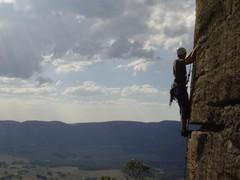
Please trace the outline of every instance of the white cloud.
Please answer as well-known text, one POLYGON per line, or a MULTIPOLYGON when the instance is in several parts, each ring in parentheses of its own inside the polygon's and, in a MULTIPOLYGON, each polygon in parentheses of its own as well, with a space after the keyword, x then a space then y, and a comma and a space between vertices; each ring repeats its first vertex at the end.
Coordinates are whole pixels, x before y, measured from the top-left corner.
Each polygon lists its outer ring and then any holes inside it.
POLYGON ((56 68, 56 72, 59 73, 60 73, 77 72, 86 70, 87 68, 88 67, 92 65, 94 63, 90 61, 71 62, 70 62, 60 59, 56 59, 58 60, 53 61, 53 64, 56 68))
POLYGON ((152 97, 153 97, 165 95, 164 93, 160 91, 156 88, 151 85, 147 84, 139 85, 134 85, 123 87, 110 87, 97 85, 95 82, 90 81, 86 81, 80 84, 81 85, 66 88, 63 94, 67 96, 77 97, 81 98, 86 97, 88 97, 88 100, 92 101, 93 100, 101 102, 114 102, 119 101, 121 99, 127 100, 126 99, 133 101, 142 100, 148 101, 149 99, 147 98, 152 97), (89 100, 89 97, 93 97, 91 98, 89 100))
POLYGON ((148 68, 152 63, 153 65, 153 62, 148 61, 144 59, 141 59, 134 61, 128 64, 127 67, 132 68, 133 68, 135 76, 138 72, 146 72, 148 68))
POLYGON ((0 3, 10 3, 11 4, 16 2, 16 0, 0 0, 0 3))
POLYGON ((133 73, 136 77, 137 73, 142 72, 146 72, 148 69, 153 63, 154 62, 149 60, 143 59, 137 59, 139 60, 135 60, 125 65, 121 64, 117 66, 117 69, 122 69, 120 68, 128 69, 129 69, 129 68, 133 70, 133 73))
POLYGON ((16 88, 12 87, 10 88, 8 87, 0 87, 0 92, 1 94, 14 95, 45 95, 50 93, 55 92, 56 89, 51 87, 38 87, 40 88, 34 87, 14 87, 16 88))
POLYGON ((109 96, 117 94, 120 92, 119 89, 120 88, 114 88, 102 86, 97 85, 95 82, 90 81, 86 81, 84 82, 78 86, 71 87, 67 88, 64 92, 65 95, 82 96, 100 96, 109 95, 109 96))
POLYGON ((101 61, 97 56, 93 57, 82 56, 78 53, 76 53, 71 50, 69 50, 64 55, 59 58, 54 59, 54 58, 53 54, 45 56, 43 56, 43 60, 44 59, 42 63, 43 66, 46 65, 50 64, 54 66, 56 68, 56 72, 58 73, 62 73, 75 72, 84 71, 89 67, 97 63, 100 63, 101 61))
POLYGON ((152 49, 148 49, 144 48, 144 43, 136 41, 132 39, 128 39, 125 37, 121 37, 111 43, 111 45, 108 49, 107 47, 107 55, 111 58, 115 58, 130 59, 135 57, 136 58, 144 58, 153 59, 154 57, 154 52, 152 49))
MULTIPOLYGON (((133 105, 142 104, 148 105, 158 103, 158 97, 166 103, 167 94, 154 86, 156 76, 152 76, 154 69, 152 65, 159 54, 168 58, 170 51, 181 45, 191 49, 195 17, 194 12, 194 1, 190 0, 179 1, 175 0, 88 0, 0 0, 0 32, 1 36, 0 47, 0 77, 0 92, 3 96, 8 95, 9 99, 19 97, 20 106, 26 102, 21 99, 29 96, 29 100, 39 96, 43 99, 58 95, 56 99, 63 101, 67 99, 69 104, 76 101, 88 104, 93 103, 86 108, 81 106, 75 106, 75 112, 71 114, 72 106, 65 110, 66 104, 57 104, 52 112, 45 106, 49 101, 44 101, 41 105, 35 107, 35 111, 38 111, 36 118, 44 114, 52 114, 48 117, 56 117, 60 110, 64 118, 69 119, 65 114, 69 114, 73 120, 80 111, 88 117, 105 117, 102 111, 106 107, 112 110, 111 119, 116 117, 125 118, 139 118, 143 117, 151 119, 151 115, 155 114, 158 118, 161 114, 156 104, 154 113, 151 109, 132 110, 133 105), (147 77, 143 82, 142 76, 128 77, 129 73, 114 70, 115 64, 121 64, 117 67, 130 71, 135 75, 144 72, 147 77), (95 109, 97 104, 100 108, 95 116, 87 108, 95 109), (82 72, 83 76, 79 77, 77 73, 72 74, 67 72, 82 72), (84 83, 72 85, 76 81, 84 83), (86 81, 88 78, 97 82, 86 81), (113 113, 121 106, 118 113, 113 113), (106 82, 113 85, 104 86, 106 82), (111 105, 101 106, 105 103, 111 105), (38 107, 41 107, 41 112, 38 107)), ((159 69, 162 73, 160 78, 165 78, 166 72, 161 70, 168 65, 163 61, 159 69)), ((29 111, 22 109, 27 115, 33 111, 30 107, 29 111)), ((15 103, 10 103, 13 108, 15 103)), ((3 102, 1 107, 5 107, 3 102)))
POLYGON ((183 1, 185 2, 172 0, 170 1, 155 1, 156 5, 151 7, 152 12, 147 22, 146 23, 148 27, 152 29, 155 33, 151 34, 149 39, 147 40, 147 44, 153 46, 157 44, 161 44, 164 48, 169 49, 175 50, 180 44, 184 46, 188 49, 192 49, 193 39, 193 34, 195 18, 195 12, 194 5, 195 5, 193 1, 183 1))
POLYGON ((39 76, 39 78, 38 76, 36 80, 38 83, 39 88, 41 86, 45 86, 51 84, 55 83, 53 82, 55 81, 48 77, 39 76))
POLYGON ((122 89, 121 94, 123 96, 139 96, 154 95, 158 95, 156 94, 160 92, 159 91, 158 89, 153 87, 154 86, 147 84, 143 84, 145 85, 134 85, 126 87, 122 89))
POLYGON ((71 87, 67 88, 64 92, 65 95, 77 95, 81 96, 92 95, 103 95, 104 93, 104 89, 102 87, 98 86, 97 86, 95 82, 87 81, 84 82, 80 85, 79 86, 71 87))
POLYGON ((68 123, 91 122, 101 121, 124 120, 146 121, 149 122, 164 120, 170 120, 177 119, 179 115, 178 116, 177 106, 170 109, 167 105, 165 106, 158 105, 152 106, 140 105, 135 102, 130 102, 127 100, 123 100, 117 104, 103 104, 95 105, 97 104, 90 105, 81 103, 65 102, 60 105, 53 102, 46 103, 46 101, 38 100, 26 99, 24 104, 22 100, 11 100, 8 99, 0 101, 0 109, 1 119, 12 119, 20 121, 23 121, 36 119, 48 121, 55 120, 61 120, 68 123))
POLYGON ((56 86, 60 86, 63 85, 63 81, 59 80, 56 82, 56 86))
POLYGON ((2 77, 0 77, 0 94, 8 96, 19 96, 24 95, 31 96, 31 98, 34 98, 36 96, 42 96, 40 95, 46 96, 50 96, 53 94, 57 91, 53 84, 52 86, 50 82, 50 81, 53 82, 50 79, 46 78, 39 78, 37 82, 39 82, 37 84, 32 82, 29 79, 29 81, 16 78, 2 77))
POLYGON ((82 15, 78 15, 80 14, 76 15, 76 19, 78 23, 82 23, 85 19, 86 21, 86 17, 82 15))
MULTIPOLYGON (((0 43, 0 53, 3 59, 10 59, 10 61, 0 61, 0 75, 15 77, 28 78, 37 72, 41 72, 41 68, 42 54, 53 53, 55 60, 59 59, 62 61, 56 61, 58 72, 81 71, 90 66, 89 59, 85 62, 78 62, 79 59, 74 61, 69 57, 62 57, 68 55, 69 48, 75 54, 92 59, 95 57, 104 57, 106 54, 113 58, 117 57, 130 60, 134 57, 146 59, 155 57, 154 55, 156 48, 160 46, 169 49, 174 49, 181 44, 191 49, 192 44, 192 35, 195 17, 194 12, 194 2, 190 0, 186 0, 183 2, 175 0, 166 1, 160 0, 133 0, 129 1, 125 0, 102 0, 100 4, 98 0, 87 1, 63 0, 20 0, 15 2, 14 0, 1 0, 0 9, 1 25, 1 33, 5 42, 0 43), (117 41, 109 47, 106 46, 106 42, 113 39, 117 41), (6 5, 6 3, 14 3, 14 5, 6 5), (6 21, 8 26, 3 28, 6 21), (19 44, 24 44, 24 46, 19 46, 19 44)), ((144 67, 139 66, 135 68, 144 70, 144 67)))
POLYGON ((9 77, 5 77, 1 76, 0 78, 0 82, 3 83, 10 83, 15 81, 18 79, 11 77, 13 78, 9 77))

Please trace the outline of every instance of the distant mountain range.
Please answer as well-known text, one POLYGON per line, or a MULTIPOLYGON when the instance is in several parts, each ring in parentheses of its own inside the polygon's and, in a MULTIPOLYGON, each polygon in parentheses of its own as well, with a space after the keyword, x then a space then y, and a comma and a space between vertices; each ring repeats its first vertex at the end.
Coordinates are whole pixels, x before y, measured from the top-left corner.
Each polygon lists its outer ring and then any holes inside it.
POLYGON ((180 124, 174 121, 164 121, 156 123, 127 122, 123 121, 118 121, 98 123, 90 123, 68 124, 60 122, 52 122, 30 121, 21 123, 13 121, 0 121, 0 153, 12 155, 18 157, 22 157, 27 159, 34 163, 50 165, 66 165, 77 166, 81 168, 90 169, 121 168, 129 159, 133 158, 142 160, 155 167, 163 168, 166 167, 179 167, 183 166, 185 157, 185 139, 181 137, 179 132, 180 124))

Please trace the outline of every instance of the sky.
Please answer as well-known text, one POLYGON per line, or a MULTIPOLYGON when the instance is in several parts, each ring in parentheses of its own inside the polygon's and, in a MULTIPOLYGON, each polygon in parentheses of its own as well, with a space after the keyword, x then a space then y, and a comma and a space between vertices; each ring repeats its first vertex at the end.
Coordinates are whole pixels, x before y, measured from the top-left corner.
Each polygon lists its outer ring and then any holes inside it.
POLYGON ((195 17, 195 2, 190 0, 79 0, 0 0, 0 119, 21 121, 30 120, 63 121, 68 123, 122 120, 152 122, 164 120, 179 120, 179 111, 176 103, 169 108, 169 89, 173 80, 172 69, 172 64, 176 57, 176 49, 183 45, 189 52, 192 48, 195 17))

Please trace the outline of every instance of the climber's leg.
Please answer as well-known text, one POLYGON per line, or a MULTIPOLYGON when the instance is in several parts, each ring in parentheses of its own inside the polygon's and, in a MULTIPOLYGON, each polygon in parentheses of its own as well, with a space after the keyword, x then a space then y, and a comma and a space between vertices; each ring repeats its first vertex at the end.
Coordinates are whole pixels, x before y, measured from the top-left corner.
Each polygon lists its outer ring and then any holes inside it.
POLYGON ((188 135, 187 124, 187 120, 186 119, 182 119, 181 122, 181 135, 185 137, 188 135))
POLYGON ((187 92, 184 93, 177 97, 178 102, 180 110, 181 120, 181 135, 186 137, 188 134, 187 124, 189 120, 190 116, 190 104, 187 92))

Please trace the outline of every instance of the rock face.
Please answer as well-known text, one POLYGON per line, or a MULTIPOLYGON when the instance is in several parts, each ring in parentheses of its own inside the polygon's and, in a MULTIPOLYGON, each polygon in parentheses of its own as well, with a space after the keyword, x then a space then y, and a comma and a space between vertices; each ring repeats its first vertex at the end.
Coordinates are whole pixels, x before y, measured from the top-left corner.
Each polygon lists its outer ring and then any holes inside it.
POLYGON ((201 130, 193 132, 188 143, 188 175, 190 180, 229 180, 236 180, 240 179, 240 65, 240 0, 197 0, 195 34, 198 34, 201 46, 197 53, 197 62, 195 63, 194 82, 192 82, 192 106, 191 123, 202 124, 201 130))

